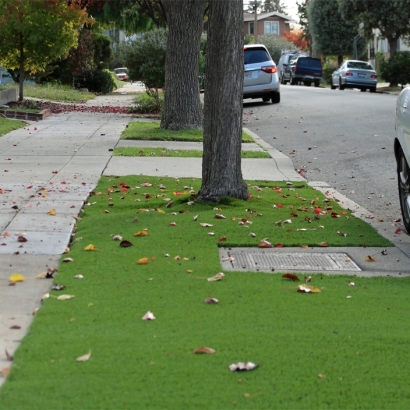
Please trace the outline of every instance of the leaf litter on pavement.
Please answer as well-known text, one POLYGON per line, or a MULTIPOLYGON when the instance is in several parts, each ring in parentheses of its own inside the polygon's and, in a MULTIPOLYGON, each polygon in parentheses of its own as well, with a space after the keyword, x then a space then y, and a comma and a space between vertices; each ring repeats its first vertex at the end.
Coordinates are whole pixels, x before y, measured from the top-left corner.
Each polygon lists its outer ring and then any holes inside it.
MULTIPOLYGON (((249 370, 254 366, 253 362, 234 362, 240 358, 248 358, 269 369, 271 317, 279 320, 270 306, 278 308, 278 301, 288 300, 290 307, 285 317, 296 325, 302 318, 304 331, 311 318, 305 311, 310 308, 318 310, 327 303, 332 303, 332 312, 344 312, 346 301, 346 280, 313 275, 309 279, 312 285, 293 285, 294 294, 287 292, 288 286, 281 275, 221 273, 218 257, 218 246, 257 246, 262 242, 285 246, 316 245, 325 241, 331 246, 354 244, 360 247, 364 241, 370 246, 391 245, 369 226, 323 196, 304 184, 252 183, 249 187, 249 201, 222 199, 215 214, 215 204, 196 203, 193 193, 199 190, 199 180, 144 177, 128 177, 121 180, 115 177, 104 177, 95 191, 106 193, 89 198, 96 204, 85 208, 76 233, 100 252, 84 252, 84 247, 73 239, 71 246, 71 263, 60 265, 58 279, 66 286, 67 295, 51 292, 52 297, 45 300, 36 321, 46 327, 47 312, 65 317, 57 323, 58 331, 49 337, 79 339, 61 353, 57 342, 50 347, 55 354, 76 356, 86 338, 86 345, 94 349, 93 366, 99 361, 107 366, 116 367, 118 359, 138 357, 139 374, 147 376, 148 367, 160 359, 164 364, 177 358, 174 366, 194 366, 198 375, 211 374, 220 384, 225 379, 219 375, 228 369, 249 370), (194 346, 211 346, 216 352, 199 365, 189 361, 188 354, 194 346), (330 203, 340 217, 332 217, 328 210, 314 213, 318 203, 330 203), (136 238, 134 246, 120 246, 113 239, 113 232, 123 238, 136 238), (256 348, 251 341, 256 335, 268 345, 256 348), (138 322, 155 319, 152 310, 161 318, 142 328, 138 322), (217 235, 211 237, 201 224, 210 224, 217 235), (133 349, 124 353, 123 337, 133 349), (303 297, 300 293, 322 293, 317 297, 303 297), (275 221, 291 219, 292 223, 276 225, 275 221), (234 336, 229 343, 225 339, 226 332, 234 336), (221 244, 217 239, 226 235, 227 241, 221 244), (104 355, 98 353, 105 345, 108 350, 104 355), (80 274, 85 274, 86 280, 76 281, 80 274), (349 234, 343 237, 337 233, 342 229, 349 234), (248 235, 250 225, 256 237, 248 235), (105 212, 109 204, 114 204, 109 213, 105 212), (297 231, 297 226, 306 227, 306 231, 297 231), (68 303, 53 302, 72 298, 68 303), (226 330, 220 333, 213 331, 219 327, 226 330), (134 235, 144 230, 150 234, 134 235), (156 352, 154 358, 147 349, 156 352)), ((361 292, 368 293, 361 285, 348 289, 358 300, 361 292)), ((317 370, 307 371, 305 365, 301 370, 310 381, 317 377, 317 370)), ((275 340, 280 349, 283 342, 275 340)))

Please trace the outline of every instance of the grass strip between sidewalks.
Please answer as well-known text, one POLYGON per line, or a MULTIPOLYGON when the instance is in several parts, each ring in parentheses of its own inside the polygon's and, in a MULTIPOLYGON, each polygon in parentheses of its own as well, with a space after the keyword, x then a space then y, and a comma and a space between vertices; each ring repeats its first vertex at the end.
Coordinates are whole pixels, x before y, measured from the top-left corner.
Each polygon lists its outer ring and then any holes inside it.
POLYGON ((13 120, 1 117, 0 118, 0 136, 2 136, 12 131, 26 126, 27 124, 21 121, 17 120, 13 120))
MULTIPOLYGON (((192 129, 176 131, 165 129, 161 129, 158 122, 134 121, 129 123, 121 136, 121 139, 126 140, 144 140, 167 141, 188 141, 203 142, 203 130, 197 129, 192 129)), ((243 131, 242 134, 242 142, 254 142, 253 138, 243 131)))
MULTIPOLYGON (((113 156, 128 156, 135 157, 137 156, 142 157, 146 156, 153 157, 181 157, 202 158, 203 154, 203 150, 195 150, 173 149, 161 148, 139 147, 120 147, 114 149, 113 156)), ((242 158, 271 158, 267 151, 244 151, 244 149, 241 153, 242 158)))
MULTIPOLYGON (((135 176, 122 178, 103 177, 81 216, 69 255, 74 261, 61 264, 54 282, 67 286, 63 292, 53 291, 41 308, 15 356, 12 370, 0 392, 0 408, 38 409, 51 408, 123 409, 270 408, 409 408, 408 380, 410 376, 407 320, 409 278, 356 278, 340 275, 314 275, 311 284, 320 289, 322 293, 304 294, 297 292, 297 283, 287 281, 278 274, 230 272, 219 282, 206 281, 220 271, 218 246, 256 245, 265 236, 275 245, 280 242, 287 246, 313 245, 325 240, 332 246, 351 245, 388 246, 389 242, 380 236, 369 226, 303 183, 252 182, 249 201, 226 199, 217 205, 196 203, 189 190, 199 190, 200 180, 135 176), (252 361, 260 366, 255 371, 238 373, 229 371, 228 366, 239 361, 252 361), (215 355, 197 355, 192 352, 201 345, 215 349, 215 355), (333 206, 317 220, 313 210, 319 206, 333 206), (122 248, 112 235, 120 235, 134 245, 122 248), (142 315, 151 310, 157 318, 153 321, 142 321, 142 315), (218 298, 219 304, 209 305, 203 302, 206 297, 218 298), (75 359, 91 351, 91 358, 84 363, 75 359), (76 295, 70 300, 55 299, 62 294, 76 295), (276 225, 277 220, 292 219, 292 224, 276 225), (226 219, 215 219, 215 214, 225 215, 226 219), (134 236, 145 229, 148 235, 134 236), (146 257, 147 264, 136 263, 146 257), (96 250, 84 250, 92 244, 96 250), (202 228, 199 223, 213 224, 202 228), (347 286, 352 279, 356 286, 347 286), (255 231, 256 239, 248 235, 255 231), (84 279, 74 279, 80 273, 84 279)), ((30 286, 27 281, 16 286, 30 286)))

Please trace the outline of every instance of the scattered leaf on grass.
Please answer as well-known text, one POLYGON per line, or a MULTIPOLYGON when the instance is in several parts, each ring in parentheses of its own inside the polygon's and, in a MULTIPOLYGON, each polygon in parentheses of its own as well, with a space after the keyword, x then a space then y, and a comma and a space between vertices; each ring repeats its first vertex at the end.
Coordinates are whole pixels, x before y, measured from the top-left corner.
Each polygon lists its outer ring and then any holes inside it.
POLYGON ((218 273, 214 276, 210 278, 206 279, 210 282, 218 281, 222 280, 225 276, 225 274, 221 272, 218 273))
POLYGON ((84 362, 89 360, 91 356, 91 351, 90 349, 89 353, 84 355, 77 358, 76 361, 80 362, 84 362))
POLYGON ((198 215, 195 215, 193 218, 194 222, 195 221, 198 219, 198 215))
POLYGON ((140 237, 143 236, 147 236, 148 234, 148 230, 144 229, 144 230, 139 231, 134 234, 134 236, 140 237))
POLYGON ((170 221, 169 226, 174 226, 172 227, 177 226, 176 222, 171 222, 170 221))
POLYGON ((285 273, 287 274, 283 274, 282 277, 285 278, 295 281, 300 281, 300 280, 297 275, 290 273, 285 273))
POLYGON ((74 278, 78 279, 82 279, 85 277, 83 275, 79 274, 77 275, 75 275, 74 278))
POLYGON ((318 376, 318 378, 323 379, 327 378, 326 377, 326 375, 319 373, 318 376))
POLYGON ((249 371, 254 369, 258 367, 258 365, 251 362, 239 362, 229 366, 229 369, 232 371, 249 371))
POLYGON ((305 282, 307 283, 311 281, 313 279, 311 278, 313 277, 309 276, 305 278, 305 282))
POLYGON ((21 282, 25 280, 24 276, 18 273, 14 273, 16 274, 11 275, 9 279, 10 282, 21 282))
POLYGON ((204 303, 209 304, 216 304, 220 301, 218 299, 214 298, 206 298, 204 301, 204 303))
POLYGON ((226 217, 224 215, 220 214, 215 214, 214 218, 215 217, 217 219, 226 219, 226 217))
POLYGON ((122 241, 123 239, 124 238, 120 235, 114 235, 112 239, 115 241, 122 241))
POLYGON ((41 301, 42 302, 46 299, 50 297, 50 294, 48 293, 46 293, 42 296, 41 301))
POLYGON ((149 311, 142 317, 142 320, 154 320, 156 319, 153 313, 149 311))
POLYGON ((350 296, 346 296, 347 299, 349 299, 353 297, 349 295, 350 296))
POLYGON ((307 285, 299 285, 297 291, 303 293, 321 293, 321 290, 315 287, 307 285))
POLYGON ((96 246, 92 244, 87 245, 84 249, 86 251, 93 251, 97 250, 96 246))
POLYGON ((63 259, 63 262, 68 263, 69 262, 73 262, 73 259, 71 258, 67 258, 63 259))
POLYGON ((207 223, 200 223, 200 226, 203 227, 211 227, 214 225, 207 223))
POLYGON ((2 376, 5 378, 7 378, 10 372, 10 369, 8 368, 2 368, 2 376))
POLYGON ((367 261, 374 262, 376 261, 376 258, 373 256, 369 255, 365 257, 366 262, 367 261))
POLYGON ((149 259, 145 257, 140 259, 139 259, 137 263, 138 264, 140 265, 144 265, 149 263, 149 259))
POLYGON ((54 284, 56 285, 53 285, 51 289, 53 290, 60 291, 66 288, 66 286, 64 285, 58 284, 54 284))
POLYGON ((355 283, 353 282, 348 282, 348 286, 355 286, 355 283))
POLYGON ((119 246, 125 248, 133 246, 133 245, 130 241, 126 240, 123 240, 121 241, 119 246))
POLYGON ((195 355, 196 354, 213 354, 217 351, 213 349, 208 347, 200 347, 194 350, 195 355))
POLYGON ((218 238, 218 241, 221 242, 228 240, 227 239, 227 237, 225 236, 218 238))
POLYGON ((56 298, 59 300, 67 300, 71 299, 75 297, 74 295, 64 294, 65 295, 61 295, 56 298))
POLYGON ((328 242, 320 242, 318 245, 322 247, 328 247, 328 245, 329 247, 328 242))
POLYGON ((273 246, 270 242, 266 240, 262 240, 258 245, 258 247, 263 248, 273 248, 273 246))

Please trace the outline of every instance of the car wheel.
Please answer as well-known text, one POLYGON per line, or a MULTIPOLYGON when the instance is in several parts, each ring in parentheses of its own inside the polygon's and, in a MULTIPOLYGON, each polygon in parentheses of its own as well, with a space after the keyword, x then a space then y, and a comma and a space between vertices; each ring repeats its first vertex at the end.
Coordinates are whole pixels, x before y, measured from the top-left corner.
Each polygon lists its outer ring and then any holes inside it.
POLYGON ((271 99, 273 104, 279 103, 280 101, 280 93, 278 92, 272 92, 271 99))
POLYGON ((340 77, 339 80, 339 88, 340 90, 344 90, 345 89, 345 85, 342 84, 342 81, 340 77))
POLYGON ((375 93, 376 91, 376 87, 371 87, 370 90, 371 93, 375 93))
POLYGON ((397 159, 398 186, 399 190, 399 195, 402 214, 403 219, 403 223, 408 233, 410 233, 410 173, 408 165, 404 154, 402 148, 400 148, 397 159))
POLYGON ((290 84, 292 85, 296 85, 296 80, 294 79, 292 74, 290 74, 290 84))
POLYGON ((280 77, 280 83, 284 85, 287 83, 284 81, 284 77, 283 72, 280 77))
POLYGON ((311 82, 304 82, 304 85, 310 87, 311 86, 311 82))
POLYGON ((330 88, 333 90, 335 90, 337 87, 333 85, 333 79, 331 79, 330 88))
POLYGON ((320 82, 317 82, 317 80, 314 84, 315 87, 320 87, 320 82))
POLYGON ((366 92, 366 88, 361 88, 360 91, 362 92, 366 92))
POLYGON ((271 99, 269 98, 271 97, 267 96, 262 98, 264 102, 267 102, 271 99))

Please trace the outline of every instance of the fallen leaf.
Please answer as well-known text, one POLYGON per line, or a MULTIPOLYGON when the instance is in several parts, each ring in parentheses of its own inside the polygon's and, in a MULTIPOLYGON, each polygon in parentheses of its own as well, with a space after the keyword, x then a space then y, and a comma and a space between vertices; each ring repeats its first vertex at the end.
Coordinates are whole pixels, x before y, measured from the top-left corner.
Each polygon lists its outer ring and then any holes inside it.
POLYGON ((347 300, 348 299, 352 298, 352 296, 346 296, 347 300))
POLYGON ((10 369, 8 368, 2 368, 2 376, 5 378, 9 375, 10 371, 10 369))
POLYGON ((251 362, 238 362, 238 363, 230 365, 229 368, 232 371, 249 371, 254 369, 258 367, 258 365, 251 362))
POLYGON ((69 262, 73 262, 73 259, 71 258, 67 258, 63 259, 63 262, 68 263, 69 262))
POLYGON ((210 282, 218 281, 222 280, 225 276, 225 274, 221 272, 218 273, 214 276, 210 278, 206 279, 210 282))
POLYGON ((120 235, 114 235, 112 239, 115 241, 122 241, 123 239, 124 238, 120 235))
POLYGON ((119 245, 120 247, 124 247, 125 248, 133 246, 133 245, 130 241, 126 240, 122 240, 119 245))
POLYGON ((215 217, 217 219, 226 219, 226 217, 224 215, 220 214, 215 214, 214 218, 215 217))
POLYGON ((402 232, 401 228, 397 228, 395 232, 395 234, 398 234, 402 232))
POLYGON ((13 361, 13 356, 8 353, 7 349, 5 349, 6 360, 7 359, 9 361, 13 361))
POLYGON ((142 320, 154 320, 156 319, 153 313, 149 311, 142 317, 142 320))
POLYGON ((305 278, 305 282, 307 283, 311 281, 313 279, 311 278, 313 277, 309 276, 305 278))
POLYGON ((220 301, 218 299, 214 298, 206 298, 204 301, 204 303, 209 304, 216 304, 220 301))
POLYGON ((86 251, 93 251, 97 250, 96 246, 92 244, 87 245, 84 249, 86 251))
POLYGON ((27 242, 27 238, 23 235, 19 235, 17 241, 20 242, 27 242))
POLYGON ((188 273, 193 273, 193 270, 189 269, 185 271, 188 273))
POLYGON ((227 239, 227 237, 225 236, 223 237, 218 238, 218 241, 221 242, 228 240, 227 239))
POLYGON ((56 298, 59 300, 67 300, 71 299, 75 297, 74 295, 64 294, 65 295, 61 295, 56 298))
POLYGON ((149 263, 149 259, 145 257, 140 259, 139 259, 137 263, 138 264, 140 265, 144 265, 149 263))
POLYGON ((179 255, 177 255, 172 259, 176 260, 180 260, 181 259, 179 255))
POLYGON ((177 222, 173 222, 169 223, 169 226, 173 226, 173 227, 178 225, 175 223, 177 222))
POLYGON ((273 248, 273 246, 270 242, 266 240, 262 240, 258 245, 258 247, 263 248, 273 248))
POLYGON ((328 245, 329 247, 328 242, 320 242, 318 245, 321 247, 328 247, 328 245))
POLYGON ((318 376, 320 379, 325 379, 326 377, 326 375, 322 374, 319 373, 318 376))
POLYGON ((212 227, 213 225, 212 224, 204 223, 200 223, 200 226, 203 227, 212 227))
POLYGON ((321 290, 315 287, 307 285, 299 285, 297 291, 303 293, 321 293, 321 290))
POLYGON ((374 262, 376 261, 376 258, 373 256, 369 255, 365 257, 366 262, 367 261, 374 262))
POLYGON ((15 330, 21 329, 21 326, 17 325, 13 325, 9 328, 15 330))
POLYGON ((78 279, 82 279, 85 277, 83 275, 79 274, 77 275, 75 275, 74 278, 78 279))
POLYGON ((9 279, 10 282, 21 282, 25 280, 24 276, 18 273, 14 273, 16 274, 11 275, 9 279))
POLYGON ((53 290, 60 291, 66 288, 66 286, 64 285, 58 284, 54 284, 56 285, 53 285, 51 289, 53 290))
POLYGON ((90 349, 89 353, 84 355, 77 358, 76 361, 80 362, 84 362, 89 360, 91 356, 91 351, 90 349))
POLYGON ((41 301, 42 302, 46 299, 50 297, 50 294, 48 293, 46 293, 42 296, 41 301))
POLYGON ((200 347, 194 350, 195 355, 196 354, 213 354, 217 351, 213 349, 208 347, 200 347))
POLYGON ((55 209, 51 209, 46 213, 52 216, 55 216, 56 214, 56 213, 55 209))
POLYGON ((353 282, 348 282, 348 286, 355 286, 355 283, 353 282))
POLYGON ((286 278, 294 281, 300 281, 300 280, 297 275, 291 273, 287 273, 282 275, 282 278, 286 278))

